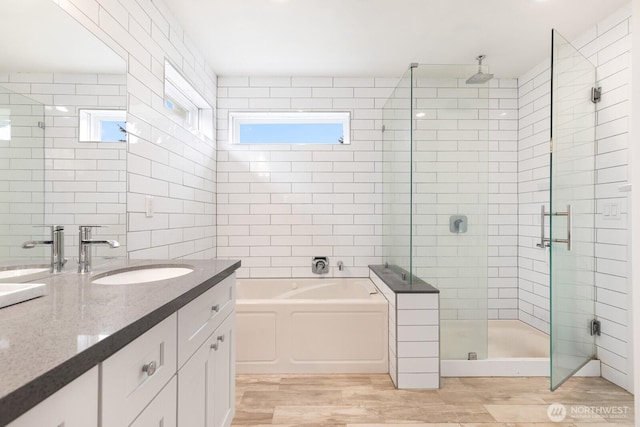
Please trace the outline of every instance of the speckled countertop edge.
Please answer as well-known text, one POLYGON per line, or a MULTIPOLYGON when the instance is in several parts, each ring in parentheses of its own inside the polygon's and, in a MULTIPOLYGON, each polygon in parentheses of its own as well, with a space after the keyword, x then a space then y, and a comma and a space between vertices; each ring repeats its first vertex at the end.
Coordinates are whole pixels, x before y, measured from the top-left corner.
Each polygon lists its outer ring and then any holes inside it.
MULTIPOLYGON (((169 296, 164 303, 150 309, 146 313, 80 352, 28 382, 9 392, 0 390, 4 394, 0 399, 0 426, 6 425, 109 357, 194 299, 232 274, 240 267, 240 261, 214 260, 156 261, 142 260, 118 261, 106 263, 96 268, 93 274, 85 276, 70 272, 38 280, 37 283, 46 283, 51 286, 64 286, 64 283, 56 285, 56 281, 76 280, 86 284, 97 275, 113 269, 141 265, 164 264, 180 264, 197 266, 198 274, 191 278, 187 275, 173 280, 180 280, 183 286, 190 287, 181 293, 169 296), (215 266, 207 267, 205 263, 213 263, 215 266)), ((20 310, 21 305, 17 304, 12 310, 20 310)), ((24 309, 28 310, 29 305, 24 305, 24 309)))
POLYGON ((402 280, 401 276, 402 272, 408 273, 398 266, 390 265, 387 267, 384 265, 369 265, 369 267, 381 280, 385 282, 390 289, 395 293, 439 293, 439 290, 430 284, 414 276, 411 284, 408 283, 402 280))

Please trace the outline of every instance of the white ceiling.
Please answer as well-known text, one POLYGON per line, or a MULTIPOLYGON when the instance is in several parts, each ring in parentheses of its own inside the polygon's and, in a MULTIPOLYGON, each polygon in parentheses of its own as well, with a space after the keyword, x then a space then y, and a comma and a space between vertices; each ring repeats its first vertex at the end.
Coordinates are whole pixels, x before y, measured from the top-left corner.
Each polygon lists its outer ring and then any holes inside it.
POLYGON ((67 13, 51 0, 2 0, 2 12, 0 16, 0 71, 27 72, 118 73, 126 72, 126 62, 112 50, 71 17, 67 13))
POLYGON ((204 54, 216 73, 223 76, 248 75, 357 76, 400 76, 411 62, 434 64, 472 64, 478 54, 486 54, 490 71, 500 77, 518 77, 550 55, 550 29, 555 28, 572 40, 630 0, 165 0, 166 4, 191 38, 204 54))

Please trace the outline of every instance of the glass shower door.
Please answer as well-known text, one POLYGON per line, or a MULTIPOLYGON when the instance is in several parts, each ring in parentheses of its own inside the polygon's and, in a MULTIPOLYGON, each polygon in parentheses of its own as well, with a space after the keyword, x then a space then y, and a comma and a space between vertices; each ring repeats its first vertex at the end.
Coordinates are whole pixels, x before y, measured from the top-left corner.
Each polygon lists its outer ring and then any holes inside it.
POLYGON ((595 356, 595 338, 591 334, 591 323, 595 316, 595 202, 594 198, 595 180, 595 105, 591 100, 591 90, 596 84, 596 67, 554 29, 552 37, 551 191, 549 216, 550 221, 551 259, 550 265, 551 315, 551 387, 553 391, 595 356))

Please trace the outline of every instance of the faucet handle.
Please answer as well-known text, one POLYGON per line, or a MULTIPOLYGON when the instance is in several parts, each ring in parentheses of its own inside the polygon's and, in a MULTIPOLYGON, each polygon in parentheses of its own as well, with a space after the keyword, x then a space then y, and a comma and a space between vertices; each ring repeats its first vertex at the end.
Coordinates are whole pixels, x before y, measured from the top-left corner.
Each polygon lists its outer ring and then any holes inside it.
POLYGON ((79 229, 80 237, 81 240, 86 239, 90 239, 91 237, 91 230, 95 228, 105 228, 108 226, 89 224, 91 225, 79 225, 79 229))
POLYGON ((56 231, 64 231, 64 226, 62 225, 32 225, 32 227, 37 228, 48 228, 50 229, 52 233, 56 231))
POLYGON ((108 226, 104 225, 79 225, 79 229, 82 230, 86 230, 94 228, 108 228, 108 226))

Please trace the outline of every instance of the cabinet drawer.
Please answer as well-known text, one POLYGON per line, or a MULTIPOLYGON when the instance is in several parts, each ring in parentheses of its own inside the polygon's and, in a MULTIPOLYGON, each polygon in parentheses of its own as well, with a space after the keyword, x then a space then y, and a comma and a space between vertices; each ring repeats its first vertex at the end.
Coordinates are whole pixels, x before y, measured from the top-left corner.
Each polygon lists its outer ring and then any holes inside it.
POLYGON ((178 366, 180 367, 184 364, 233 310, 235 305, 235 274, 233 274, 214 286, 182 308, 178 312, 178 366))
POLYGON ((173 376, 177 369, 176 359, 177 355, 177 315, 173 314, 103 362, 101 366, 102 380, 102 427, 117 427, 128 426, 173 376))
POLYGON ((177 423, 177 380, 175 375, 155 399, 151 402, 139 416, 129 427, 176 427, 177 423))
POLYGON ((78 378, 9 424, 8 427, 31 427, 35 426, 44 427, 97 427, 98 401, 98 368, 95 367, 78 378))

